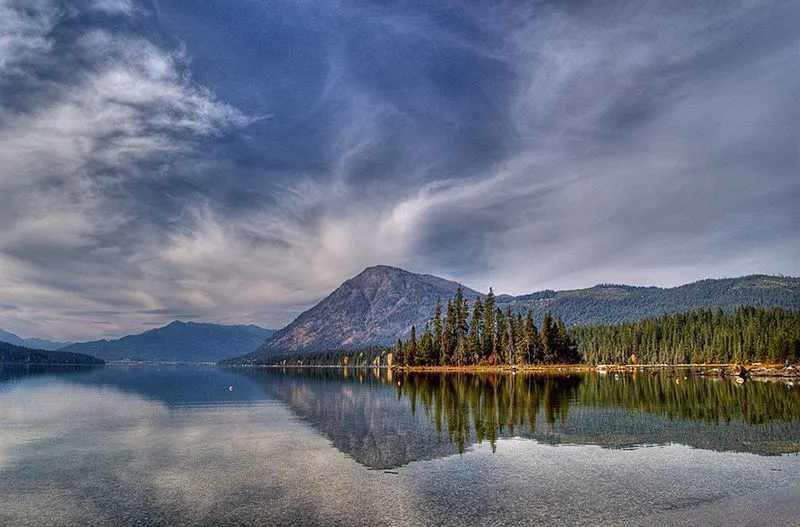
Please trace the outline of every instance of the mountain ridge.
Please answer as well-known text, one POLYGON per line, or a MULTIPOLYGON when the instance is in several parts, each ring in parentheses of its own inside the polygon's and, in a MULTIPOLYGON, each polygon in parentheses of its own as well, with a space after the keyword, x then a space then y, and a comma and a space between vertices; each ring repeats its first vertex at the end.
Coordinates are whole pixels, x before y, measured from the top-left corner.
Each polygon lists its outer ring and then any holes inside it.
POLYGON ((50 351, 54 351, 71 344, 70 342, 62 342, 33 337, 31 338, 23 338, 11 332, 0 329, 0 342, 8 343, 13 345, 35 349, 50 351))
POLYGON ((255 325, 227 325, 192 322, 184 322, 176 320, 164 326, 148 330, 138 334, 125 336, 118 339, 104 339, 72 344, 61 349, 65 351, 84 353, 108 360, 199 362, 218 361, 253 350, 273 334, 275 330, 262 328, 255 325))
MULTIPOLYGON (((332 349, 351 349, 392 345, 398 338, 407 339, 410 326, 415 323, 419 333, 434 312, 437 297, 444 305, 453 295, 460 284, 431 275, 413 273, 399 268, 380 265, 369 267, 345 282, 317 304, 301 314, 287 326, 274 334, 254 352, 235 358, 228 362, 256 362, 262 358, 332 349)), ((562 317, 567 325, 590 325, 629 322, 653 316, 691 311, 703 308, 719 308, 729 312, 744 304, 800 309, 800 278, 758 274, 734 278, 704 279, 675 287, 633 286, 622 284, 598 284, 588 288, 559 291, 545 290, 517 296, 497 294, 495 303, 499 309, 524 312, 531 308, 537 325, 546 311, 562 317)), ((472 303, 475 297, 485 298, 485 294, 462 286, 466 298, 472 303)))

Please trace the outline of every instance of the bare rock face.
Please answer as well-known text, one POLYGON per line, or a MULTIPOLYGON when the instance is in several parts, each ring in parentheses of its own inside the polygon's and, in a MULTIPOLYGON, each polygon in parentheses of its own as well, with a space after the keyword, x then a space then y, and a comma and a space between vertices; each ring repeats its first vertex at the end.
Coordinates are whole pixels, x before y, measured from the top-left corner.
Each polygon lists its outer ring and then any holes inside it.
MULTIPOLYGON (((344 283, 320 303, 302 314, 286 327, 270 337, 252 357, 266 357, 287 353, 328 349, 357 348, 380 345, 392 345, 398 338, 407 339, 410 325, 415 324, 421 330, 430 318, 438 298, 444 303, 455 294, 459 284, 430 275, 422 275, 387 266, 374 266, 366 269, 358 275, 344 283)), ((464 296, 472 302, 480 293, 464 287, 464 296)))

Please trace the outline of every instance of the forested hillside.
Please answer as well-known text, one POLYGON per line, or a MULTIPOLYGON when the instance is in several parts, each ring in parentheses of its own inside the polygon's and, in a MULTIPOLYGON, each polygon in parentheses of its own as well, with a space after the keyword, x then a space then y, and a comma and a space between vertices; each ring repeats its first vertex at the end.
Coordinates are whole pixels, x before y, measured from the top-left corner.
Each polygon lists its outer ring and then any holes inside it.
POLYGON ((103 360, 85 354, 59 351, 35 349, 19 346, 4 342, 0 342, 0 363, 26 364, 47 365, 99 365, 104 364, 103 360))
MULTIPOLYGON (((426 323, 431 323, 438 301, 443 311, 448 298, 453 297, 460 284, 430 275, 422 275, 387 266, 375 266, 346 281, 327 297, 268 339, 258 350, 238 358, 233 361, 244 364, 277 362, 329 350, 358 350, 370 347, 393 347, 399 338, 406 344, 410 339, 410 327, 414 324, 417 336, 421 338, 426 323)), ((531 311, 532 321, 541 326, 548 312, 556 326, 560 318, 567 329, 577 326, 624 323, 669 314, 683 313, 699 309, 720 309, 729 314, 742 306, 780 307, 800 311, 800 279, 780 276, 753 275, 739 278, 705 280, 674 288, 642 287, 607 284, 579 290, 557 291, 548 290, 520 296, 498 295, 492 301, 503 317, 510 310, 515 320, 531 311)), ((472 305, 478 298, 484 304, 487 295, 462 286, 463 296, 472 305)), ((464 355, 452 359, 457 363, 468 363, 471 359, 464 355)), ((506 353, 508 347, 500 344, 500 352, 506 353)))
POLYGON ((781 307, 800 311, 800 278, 759 275, 753 275, 738 278, 708 279, 673 288, 644 287, 610 284, 599 285, 585 289, 561 291, 543 291, 527 295, 512 297, 506 295, 498 296, 498 306, 504 309, 509 305, 513 310, 524 312, 530 308, 536 320, 541 320, 546 312, 550 312, 556 317, 561 317, 569 327, 630 322, 666 314, 683 313, 699 309, 720 309, 729 314, 741 306, 781 307))
POLYGON ((419 337, 413 326, 408 340, 399 342, 392 348, 339 349, 269 358, 259 364, 349 365, 354 366, 400 366, 539 365, 569 363, 600 364, 672 364, 781 362, 787 359, 793 362, 800 360, 800 313, 779 308, 742 307, 729 315, 720 310, 696 310, 688 313, 649 318, 634 323, 566 328, 563 322, 546 313, 539 328, 528 311, 525 317, 492 306, 492 295, 482 301, 476 298, 469 323, 466 317, 468 302, 461 297, 462 310, 452 308, 458 301, 458 294, 448 302, 446 312, 437 311, 419 337))
POLYGON ((625 364, 630 363, 696 363, 779 362, 788 359, 795 361, 800 357, 800 312, 786 310, 779 308, 742 307, 728 315, 721 310, 697 310, 688 313, 649 318, 637 322, 614 325, 578 327, 572 329, 571 333, 578 343, 578 349, 583 360, 590 364, 607 363, 625 364))

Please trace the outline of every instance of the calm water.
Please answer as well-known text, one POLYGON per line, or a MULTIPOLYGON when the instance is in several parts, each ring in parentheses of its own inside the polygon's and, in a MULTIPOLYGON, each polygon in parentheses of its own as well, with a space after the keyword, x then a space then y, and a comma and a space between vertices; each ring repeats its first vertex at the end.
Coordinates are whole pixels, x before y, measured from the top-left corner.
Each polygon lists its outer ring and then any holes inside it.
POLYGON ((677 376, 577 376, 568 377, 432 375, 394 376, 379 370, 230 370, 183 367, 104 368, 80 371, 33 371, 7 367, 0 368, 0 525, 306 525, 517 525, 521 524, 632 525, 800 525, 800 388, 783 383, 746 382, 677 376))

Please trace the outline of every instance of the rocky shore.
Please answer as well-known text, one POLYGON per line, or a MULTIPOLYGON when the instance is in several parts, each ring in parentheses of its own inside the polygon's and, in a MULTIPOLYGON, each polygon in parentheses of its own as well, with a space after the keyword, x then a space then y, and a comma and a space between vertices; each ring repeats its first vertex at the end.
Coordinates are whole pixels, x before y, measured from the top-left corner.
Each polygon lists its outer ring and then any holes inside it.
POLYGON ((611 373, 649 373, 656 374, 660 372, 678 375, 689 374, 712 377, 747 379, 752 377, 767 378, 800 379, 800 368, 794 366, 768 365, 719 364, 705 365, 688 364, 674 365, 659 364, 651 365, 599 365, 595 366, 581 365, 564 365, 530 366, 523 366, 519 367, 511 366, 437 366, 392 368, 401 371, 409 372, 450 373, 504 373, 517 372, 551 374, 562 374, 586 372, 611 373))
POLYGON ((756 377, 800 379, 800 369, 794 366, 788 366, 784 367, 776 366, 768 366, 754 365, 749 368, 740 364, 730 366, 713 368, 704 371, 699 374, 709 376, 747 378, 756 377))

